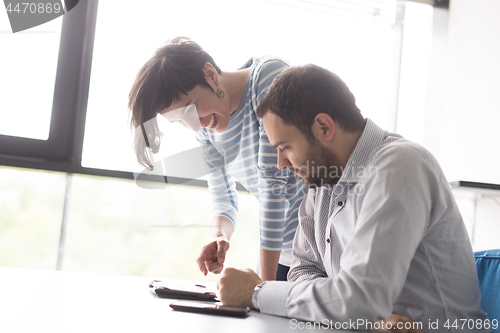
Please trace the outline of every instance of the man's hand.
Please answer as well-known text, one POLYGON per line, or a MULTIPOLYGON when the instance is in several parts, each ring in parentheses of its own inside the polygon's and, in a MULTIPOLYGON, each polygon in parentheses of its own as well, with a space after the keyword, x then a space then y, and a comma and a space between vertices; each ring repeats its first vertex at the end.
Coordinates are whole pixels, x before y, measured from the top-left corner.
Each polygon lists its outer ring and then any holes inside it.
POLYGON ((256 285, 265 282, 251 269, 240 270, 233 268, 226 268, 222 273, 218 282, 218 286, 220 294, 220 299, 223 304, 226 305, 241 307, 249 307, 253 309, 251 298, 252 293, 256 285))
POLYGON ((221 272, 224 266, 223 266, 225 259, 226 253, 229 248, 229 240, 223 236, 219 236, 209 243, 202 248, 200 253, 196 261, 200 269, 206 277, 209 271, 215 274, 217 274, 221 272))
MULTIPOLYGON (((392 313, 383 323, 381 327, 383 331, 387 331, 403 333, 422 333, 420 329, 416 328, 416 326, 411 319, 394 313, 392 313), (386 328, 391 326, 391 329, 386 328)), ((378 320, 379 323, 382 323, 382 321, 378 320)))

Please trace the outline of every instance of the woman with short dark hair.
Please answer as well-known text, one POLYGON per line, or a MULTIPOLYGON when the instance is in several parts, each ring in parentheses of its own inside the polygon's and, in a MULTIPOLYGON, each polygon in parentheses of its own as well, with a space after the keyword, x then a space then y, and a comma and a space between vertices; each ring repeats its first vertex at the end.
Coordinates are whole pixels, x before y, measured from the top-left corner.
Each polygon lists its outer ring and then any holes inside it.
POLYGON ((205 160, 214 167, 208 182, 212 201, 210 218, 213 226, 213 241, 203 247, 197 262, 201 271, 206 275, 210 271, 217 274, 221 271, 237 217, 237 198, 235 179, 248 189, 260 202, 260 275, 264 280, 285 279, 291 262, 291 247, 298 221, 298 208, 306 192, 301 180, 288 169, 282 170, 277 169, 277 151, 270 144, 260 118, 256 116, 257 106, 275 77, 289 66, 283 61, 272 57, 253 58, 240 70, 233 72, 222 72, 210 55, 194 42, 187 38, 175 38, 159 48, 150 60, 139 71, 129 95, 129 108, 131 112, 131 125, 135 132, 134 147, 139 163, 151 169, 153 165, 148 155, 147 147, 154 153, 159 151, 161 134, 155 118, 160 113, 172 122, 179 122, 197 132, 196 137, 205 147, 205 160))

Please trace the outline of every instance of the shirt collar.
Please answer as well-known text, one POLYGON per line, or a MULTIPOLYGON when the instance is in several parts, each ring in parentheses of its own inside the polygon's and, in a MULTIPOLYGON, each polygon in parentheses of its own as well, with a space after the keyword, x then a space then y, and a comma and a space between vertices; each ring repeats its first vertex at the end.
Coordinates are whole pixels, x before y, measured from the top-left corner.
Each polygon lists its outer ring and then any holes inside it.
POLYGON ((367 165, 368 161, 375 149, 381 145, 386 135, 384 130, 379 127, 371 120, 367 119, 365 127, 353 151, 350 156, 341 176, 338 182, 357 182, 366 176, 367 172, 370 172, 367 165))

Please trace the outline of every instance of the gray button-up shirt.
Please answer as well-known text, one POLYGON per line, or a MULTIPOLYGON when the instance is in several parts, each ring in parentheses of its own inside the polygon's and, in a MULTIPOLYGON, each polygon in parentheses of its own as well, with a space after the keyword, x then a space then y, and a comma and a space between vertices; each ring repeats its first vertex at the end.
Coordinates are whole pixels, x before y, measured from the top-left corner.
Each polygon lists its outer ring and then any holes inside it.
MULTIPOLYGON (((462 322, 471 319, 483 322, 487 317, 480 307, 481 298, 471 245, 462 219, 446 179, 436 160, 428 151, 396 134, 384 131, 368 119, 365 128, 337 184, 310 189, 299 210, 299 224, 294 241, 292 265, 288 276, 289 282, 268 281, 259 292, 259 307, 261 312, 312 321, 348 323, 358 320, 373 323, 378 319, 386 319, 392 312, 409 317, 425 332, 458 331, 475 331, 462 322)), ((348 328, 366 329, 361 326, 355 327, 348 328)))

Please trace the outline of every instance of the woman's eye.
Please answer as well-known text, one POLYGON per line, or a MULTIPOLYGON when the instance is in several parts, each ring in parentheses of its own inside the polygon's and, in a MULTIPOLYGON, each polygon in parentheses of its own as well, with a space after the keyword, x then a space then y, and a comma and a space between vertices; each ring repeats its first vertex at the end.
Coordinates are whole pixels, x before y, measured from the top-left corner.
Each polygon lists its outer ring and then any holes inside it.
POLYGON ((195 103, 194 103, 190 105, 185 108, 181 115, 182 116, 183 116, 187 113, 189 113, 196 110, 195 105, 195 103))

